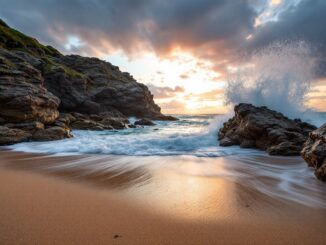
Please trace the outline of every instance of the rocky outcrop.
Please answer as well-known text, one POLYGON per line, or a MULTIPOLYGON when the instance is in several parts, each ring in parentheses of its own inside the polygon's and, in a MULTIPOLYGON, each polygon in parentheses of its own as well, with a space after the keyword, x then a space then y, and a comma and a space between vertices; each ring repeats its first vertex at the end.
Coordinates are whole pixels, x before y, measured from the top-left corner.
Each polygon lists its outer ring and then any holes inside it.
POLYGON ((223 146, 239 145, 244 148, 257 148, 266 151, 272 155, 299 155, 305 141, 312 130, 317 128, 298 119, 292 120, 286 117, 281 113, 271 110, 266 107, 256 107, 250 104, 246 104, 242 103, 234 107, 235 116, 227 121, 219 131, 218 136, 220 145, 223 146))
POLYGON ((23 130, 19 129, 14 129, 2 126, 0 126, 0 145, 6 145, 13 144, 25 141, 28 141, 31 137, 32 135, 29 133, 23 130))
POLYGON ((301 152, 301 155, 308 164, 308 166, 313 167, 315 170, 315 174, 317 178, 323 181, 326 181, 326 123, 316 130, 315 130, 310 133, 308 138, 304 144, 304 146, 301 152))
POLYGON ((51 126, 44 129, 40 129, 34 132, 31 139, 35 141, 45 141, 58 140, 66 138, 71 138, 72 136, 68 127, 55 126, 51 126))
POLYGON ((143 119, 135 121, 134 125, 150 126, 152 126, 156 124, 151 121, 152 120, 146 119, 143 119))
MULTIPOLYGON (((39 121, 45 123, 52 123, 58 117, 59 113, 58 108, 60 101, 56 96, 46 90, 42 85, 43 79, 40 71, 35 68, 29 63, 14 52, 10 52, 0 48, 0 102, 1 106, 0 111, 0 117, 7 122, 39 121)), ((27 53, 26 56, 30 56, 27 53)))
POLYGON ((161 114, 160 109, 153 101, 153 96, 145 85, 139 83, 128 73, 120 71, 118 67, 114 66, 108 62, 103 61, 96 58, 88 58, 75 55, 56 57, 51 60, 53 64, 47 64, 44 70, 45 85, 50 91, 61 99, 60 109, 67 112, 76 111, 85 114, 95 114, 107 111, 117 110, 126 116, 147 117, 154 119, 165 119, 165 116, 161 114))
POLYGON ((70 129, 90 129, 95 130, 122 129, 128 127, 128 116, 143 117, 159 120, 176 120, 176 118, 164 115, 160 112, 160 108, 154 103, 153 96, 145 85, 137 82, 130 74, 120 71, 118 67, 96 58, 90 58, 73 55, 65 56, 52 47, 42 45, 35 39, 27 36, 11 28, 0 19, 0 126, 7 128, 2 130, 2 137, 7 132, 9 138, 4 138, 1 144, 8 144, 11 136, 12 143, 29 140, 51 140, 71 137, 70 129), (27 133, 28 137, 19 131, 27 133), (22 137, 18 137, 21 133, 22 137))

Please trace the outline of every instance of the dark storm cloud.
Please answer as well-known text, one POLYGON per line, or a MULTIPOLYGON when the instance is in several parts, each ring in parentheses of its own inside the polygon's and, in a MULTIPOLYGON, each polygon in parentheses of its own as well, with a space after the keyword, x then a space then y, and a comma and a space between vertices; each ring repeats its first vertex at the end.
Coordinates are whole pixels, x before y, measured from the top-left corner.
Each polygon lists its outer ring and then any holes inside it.
POLYGON ((249 48, 254 49, 263 47, 275 41, 296 39, 303 40, 311 44, 312 50, 319 62, 318 71, 319 75, 326 76, 326 62, 326 0, 302 0, 296 5, 291 5, 286 9, 281 12, 278 16, 277 21, 271 21, 258 28, 253 38, 250 43, 249 48))
MULTIPOLYGON (((267 45, 273 41, 294 38, 305 40, 313 44, 317 48, 321 66, 326 62, 322 62, 326 55, 326 0, 287 0, 281 6, 276 20, 271 20, 256 28, 254 26, 255 18, 270 6, 268 0, 240 0, 236 1, 224 0, 71 0, 0 0, 0 17, 5 19, 10 25, 30 35, 34 36, 46 44, 51 44, 63 51, 92 55, 107 54, 114 50, 121 49, 128 55, 147 50, 151 50, 162 56, 169 53, 173 48, 180 47, 193 53, 197 56, 211 60, 215 63, 216 70, 225 73, 229 63, 237 61, 239 54, 267 45), (70 51, 65 48, 68 36, 77 36, 84 45, 79 47, 72 44, 70 51), (249 34, 253 34, 253 38, 248 41, 244 40, 249 34)), ((320 70, 326 70, 326 66, 320 70)))
MULTIPOLYGON (((128 53, 147 48, 161 54, 168 52, 171 48, 179 46, 190 49, 198 48, 197 52, 207 56, 215 56, 217 48, 226 48, 236 47, 247 33, 251 32, 256 13, 246 0, 233 1, 221 0, 180 0, 176 1, 156 0, 71 0, 67 1, 59 0, 33 0, 29 1, 21 0, 0 0, 0 16, 12 25, 22 31, 35 36, 43 41, 54 45, 64 50, 63 44, 68 35, 76 35, 92 48, 86 46, 83 48, 90 50, 104 51, 109 48, 120 48, 128 53), (206 51, 202 52, 203 45, 206 51)), ((226 54, 227 50, 219 51, 220 55, 226 54)))

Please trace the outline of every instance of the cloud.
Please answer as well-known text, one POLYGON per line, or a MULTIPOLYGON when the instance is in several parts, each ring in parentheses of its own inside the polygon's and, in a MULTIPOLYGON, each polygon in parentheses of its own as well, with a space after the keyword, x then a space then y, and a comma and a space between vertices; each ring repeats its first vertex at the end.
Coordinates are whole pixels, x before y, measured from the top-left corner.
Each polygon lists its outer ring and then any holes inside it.
POLYGON ((155 99, 164 99, 174 97, 177 93, 181 93, 185 91, 185 89, 184 88, 180 86, 176 86, 175 88, 166 87, 162 87, 151 85, 148 86, 150 90, 153 94, 155 99))
POLYGON ((178 100, 171 100, 171 101, 164 103, 160 103, 160 106, 162 110, 166 113, 173 113, 184 112, 185 110, 185 106, 183 102, 178 100))
MULTIPOLYGON (((248 48, 253 49, 264 47, 275 41, 297 39, 304 40, 312 45, 312 53, 318 60, 317 72, 319 76, 326 76, 326 27, 325 29, 326 21, 326 1, 322 0, 303 0, 299 1, 292 1, 292 4, 286 4, 287 8, 283 9, 277 16, 277 19, 268 22, 258 27, 250 40, 248 48)), ((291 3, 291 0, 286 2, 291 3)))
POLYGON ((188 94, 182 98, 186 99, 185 100, 206 101, 212 101, 223 100, 225 91, 223 90, 225 89, 215 89, 210 91, 202 93, 192 93, 188 94))
POLYGON ((269 0, 240 0, 236 1, 222 0, 176 0, 172 1, 156 0, 65 0, 0 0, 0 17, 5 19, 12 26, 22 31, 58 48, 64 52, 77 52, 84 55, 98 56, 107 55, 117 50, 121 50, 131 57, 145 51, 155 52, 159 57, 164 57, 170 54, 174 49, 180 49, 190 52, 199 58, 209 60, 214 63, 214 69, 222 74, 227 73, 228 64, 238 64, 242 54, 267 45, 274 41, 294 38, 303 39, 313 44, 320 60, 319 75, 324 76, 326 72, 326 14, 326 0, 287 0, 279 1, 273 5, 269 0), (65 45, 69 42, 71 36, 78 38, 83 45, 67 49, 65 45), (263 14, 263 21, 259 26, 255 26, 256 19, 263 14), (245 40, 249 35, 253 35, 251 39, 245 40))
POLYGON ((67 51, 64 46, 68 37, 72 35, 77 37, 84 43, 83 50, 95 55, 109 52, 116 49, 121 49, 129 55, 145 50, 150 50, 164 56, 177 47, 189 50, 205 57, 214 57, 226 55, 232 51, 253 28, 253 23, 257 14, 247 0, 232 1, 224 0, 178 0, 174 1, 156 0, 87 0, 73 0, 67 1, 61 0, 53 1, 33 0, 29 1, 21 0, 0 0, 1 7, 0 16, 17 28, 40 39, 44 42, 54 45, 63 51, 67 51))

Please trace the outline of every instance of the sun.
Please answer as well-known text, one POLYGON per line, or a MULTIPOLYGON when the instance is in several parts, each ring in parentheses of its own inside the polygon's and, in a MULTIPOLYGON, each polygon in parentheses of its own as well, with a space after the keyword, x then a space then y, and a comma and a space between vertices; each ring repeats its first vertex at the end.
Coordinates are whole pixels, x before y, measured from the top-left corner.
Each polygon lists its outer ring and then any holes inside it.
POLYGON ((154 53, 149 52, 137 57, 130 59, 120 51, 105 58, 111 62, 118 65, 123 69, 133 74, 136 80, 150 86, 174 88, 178 87, 182 88, 182 92, 171 93, 171 97, 167 98, 154 97, 155 102, 161 106, 163 113, 172 113, 176 114, 180 113, 184 114, 189 113, 199 113, 203 111, 210 113, 216 113, 216 109, 212 104, 221 105, 221 100, 213 102, 215 96, 213 91, 224 88, 225 83, 221 78, 221 74, 214 69, 214 64, 209 61, 201 59, 188 52, 183 51, 179 49, 175 49, 167 57, 160 58, 154 53))

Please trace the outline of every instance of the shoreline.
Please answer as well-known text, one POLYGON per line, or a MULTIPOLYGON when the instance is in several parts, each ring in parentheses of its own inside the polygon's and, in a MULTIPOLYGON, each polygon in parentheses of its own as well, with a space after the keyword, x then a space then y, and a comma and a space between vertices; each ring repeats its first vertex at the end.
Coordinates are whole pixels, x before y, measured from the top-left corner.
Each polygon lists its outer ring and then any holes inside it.
MULTIPOLYGON (((90 178, 72 178, 72 173, 59 175, 40 170, 40 164, 45 163, 55 166, 60 163, 68 163, 75 159, 88 161, 87 156, 55 157, 41 156, 36 154, 20 153, 9 151, 0 151, 0 217, 0 231, 1 241, 6 244, 15 244, 19 242, 26 244, 40 243, 45 244, 88 244, 92 243, 119 244, 211 244, 216 243, 241 244, 320 244, 324 243, 323 228, 326 223, 326 211, 322 209, 310 208, 298 204, 274 200, 243 185, 239 185, 222 179, 179 174, 168 168, 142 168, 142 172, 130 171, 123 175, 110 171, 101 176, 95 175, 90 178), (111 180, 100 181, 102 178, 111 180), (88 183, 100 183, 103 185, 93 184, 88 183)), ((227 163, 230 159, 218 159, 227 163)), ((119 159, 123 163, 123 157, 115 157, 119 159)))

